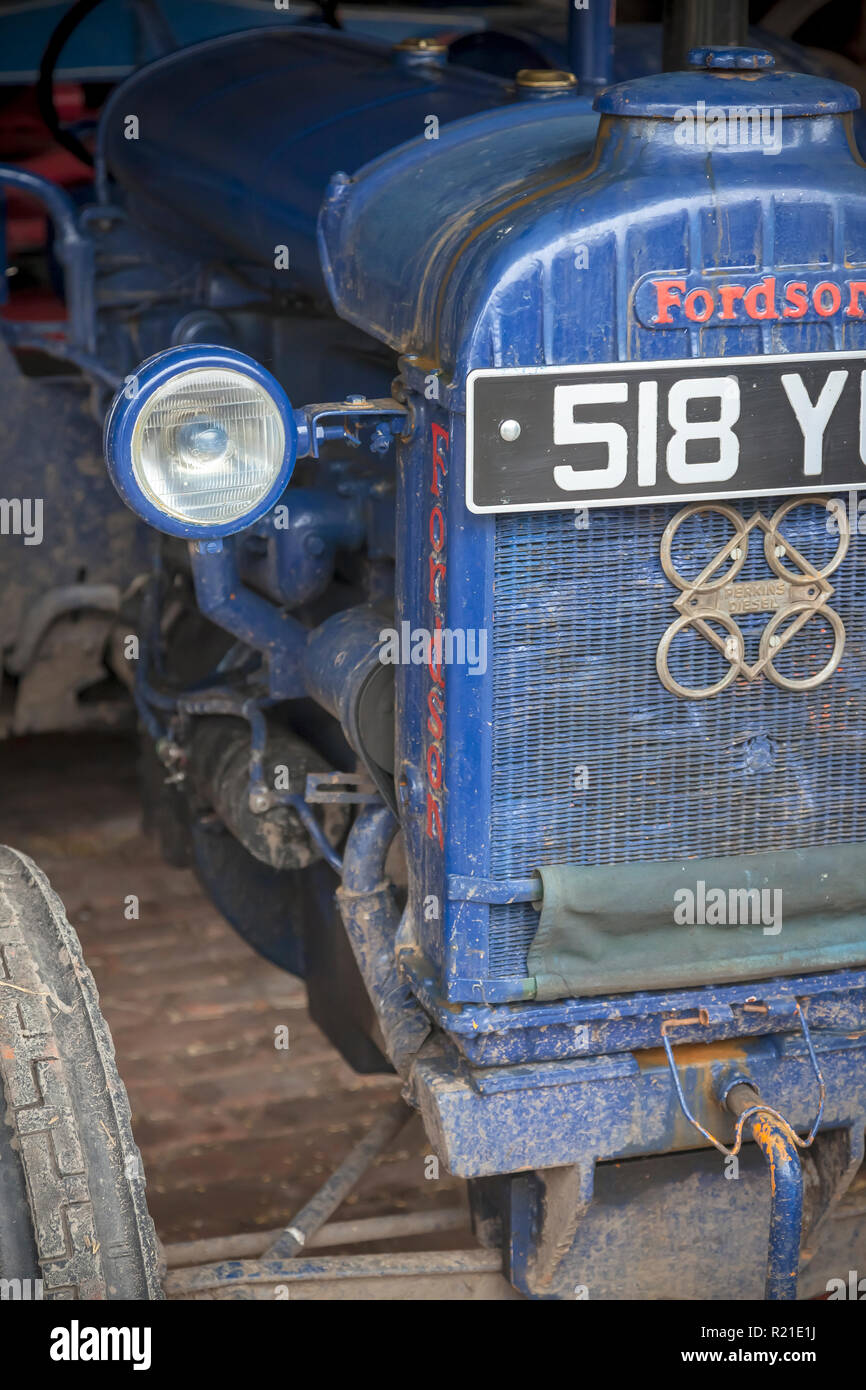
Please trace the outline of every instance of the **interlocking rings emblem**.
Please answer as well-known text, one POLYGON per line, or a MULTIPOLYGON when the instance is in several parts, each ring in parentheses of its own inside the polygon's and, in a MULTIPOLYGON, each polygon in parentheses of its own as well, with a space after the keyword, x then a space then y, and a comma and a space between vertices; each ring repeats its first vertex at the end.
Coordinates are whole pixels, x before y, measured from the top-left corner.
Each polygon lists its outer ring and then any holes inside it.
POLYGON ((824 683, 838 667, 847 637, 841 617, 826 604, 835 591, 828 580, 846 554, 851 536, 845 508, 837 501, 812 496, 793 499, 781 505, 769 520, 757 511, 747 522, 735 508, 723 503, 697 503, 684 507, 668 524, 661 540, 660 557, 665 576, 682 592, 673 605, 681 615, 668 627, 659 644, 655 665, 662 683, 670 692, 688 699, 705 699, 722 692, 740 675, 751 681, 762 673, 784 690, 809 691, 824 683), (679 575, 672 561, 672 544, 677 531, 689 517, 718 512, 732 525, 734 534, 696 578, 690 581, 679 575), (818 571, 778 529, 796 506, 823 505, 834 517, 839 529, 839 543, 830 563, 818 571), (668 661, 671 644, 679 633, 692 627, 730 662, 730 668, 717 683, 698 690, 684 686, 671 676, 668 661), (819 673, 799 680, 781 675, 772 664, 786 644, 818 613, 830 623, 834 636, 833 653, 819 673), (747 559, 750 533, 762 530, 765 559, 773 576, 768 580, 734 583, 747 559), (733 614, 764 611, 772 613, 761 635, 757 661, 746 663, 744 636, 733 614), (730 560, 730 567, 719 577, 718 570, 730 560), (783 560, 789 560, 798 570, 789 569, 783 560))

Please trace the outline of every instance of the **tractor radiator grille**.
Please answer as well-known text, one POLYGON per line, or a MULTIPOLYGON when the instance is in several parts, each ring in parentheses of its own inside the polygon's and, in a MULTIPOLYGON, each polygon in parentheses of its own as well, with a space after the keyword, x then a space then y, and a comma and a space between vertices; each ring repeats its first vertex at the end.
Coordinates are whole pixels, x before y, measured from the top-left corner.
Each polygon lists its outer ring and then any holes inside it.
MULTIPOLYGON (((523 877, 542 862, 598 864, 730 855, 866 839, 866 537, 852 536, 848 554, 829 578, 835 591, 828 601, 845 623, 847 638, 840 669, 812 692, 786 692, 763 675, 704 700, 684 700, 665 691, 656 672, 656 650, 664 631, 678 615, 672 604, 679 594, 663 573, 658 555, 663 530, 679 507, 614 508, 575 515, 569 512, 518 514, 497 518, 493 644, 494 732, 491 805, 491 872, 494 877, 523 877)), ((528 904, 491 908, 490 974, 499 978, 523 975, 537 916, 528 904)), ((688 518, 676 536, 671 559, 684 579, 694 578, 733 534, 729 520, 715 513, 688 518)), ((830 563, 839 540, 823 506, 807 501, 781 524, 781 532, 818 570, 830 563)), ((787 644, 775 663, 781 675, 798 680, 818 673, 834 649, 830 623, 818 614, 787 644)), ((670 673, 686 687, 705 687, 722 678, 728 663, 704 638, 688 629, 671 650, 670 673)), ((759 529, 749 535, 748 557, 737 581, 771 580, 759 529)), ((769 611, 736 617, 745 638, 745 660, 753 662, 769 611)), ((784 499, 774 498, 737 505, 746 520, 759 509, 768 519, 784 499)))

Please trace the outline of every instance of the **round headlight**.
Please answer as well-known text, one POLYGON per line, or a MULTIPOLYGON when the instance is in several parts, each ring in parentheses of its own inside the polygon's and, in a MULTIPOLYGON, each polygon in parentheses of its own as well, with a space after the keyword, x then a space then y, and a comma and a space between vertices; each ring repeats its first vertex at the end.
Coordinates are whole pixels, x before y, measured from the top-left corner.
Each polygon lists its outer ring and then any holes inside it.
POLYGON ((296 429, 289 404, 279 384, 253 360, 227 349, 203 347, 173 348, 143 364, 117 396, 106 425, 106 455, 110 473, 122 496, 139 515, 161 530, 188 537, 227 535, 249 525, 273 505, 289 480, 296 450, 296 429))
POLYGON ((285 433, 279 411, 271 397, 255 382, 235 370, 195 368, 179 374, 154 392, 139 413, 132 436, 132 462, 135 475, 144 493, 168 515, 193 523, 212 526, 246 517, 269 491, 282 466, 285 450, 285 433))

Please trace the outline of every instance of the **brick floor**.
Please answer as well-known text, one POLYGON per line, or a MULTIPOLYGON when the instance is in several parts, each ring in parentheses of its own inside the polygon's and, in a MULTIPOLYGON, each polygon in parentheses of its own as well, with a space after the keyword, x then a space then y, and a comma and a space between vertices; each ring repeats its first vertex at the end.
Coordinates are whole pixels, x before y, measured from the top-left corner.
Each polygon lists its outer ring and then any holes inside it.
MULTIPOLYGON (((124 738, 22 738, 0 748, 0 843, 12 844, 35 857, 59 893, 82 940, 115 1040, 119 1067, 131 1097, 135 1133, 144 1158, 151 1212, 164 1242, 232 1234, 280 1225, 310 1196, 399 1088, 394 1078, 357 1076, 333 1050, 307 1016, 304 985, 257 956, 228 926, 204 896, 191 872, 168 867, 140 831, 133 745, 124 738), (274 1050, 274 1028, 284 1023, 290 1029, 290 1051, 274 1050), (139 900, 139 920, 126 920, 123 901, 133 893, 139 900)), ((343 1216, 363 1217, 456 1204, 464 1185, 444 1175, 437 1181, 424 1180, 424 1160, 429 1147, 417 1117, 407 1126, 393 1151, 381 1158, 343 1208, 343 1216)), ((470 1244, 449 1232, 442 1239, 401 1242, 402 1248, 470 1244)))

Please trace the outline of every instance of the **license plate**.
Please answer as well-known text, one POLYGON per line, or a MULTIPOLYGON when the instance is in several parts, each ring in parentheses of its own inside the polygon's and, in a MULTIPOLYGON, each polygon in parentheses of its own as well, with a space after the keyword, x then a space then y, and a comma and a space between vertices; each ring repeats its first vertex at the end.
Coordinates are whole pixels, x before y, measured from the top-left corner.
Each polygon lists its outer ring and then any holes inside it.
POLYGON ((575 508, 855 489, 866 485, 866 351, 627 363, 567 367, 475 370, 467 378, 467 505, 478 513, 575 508))

